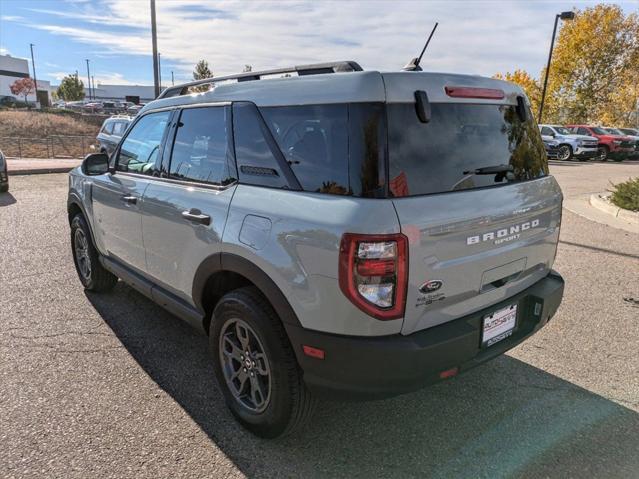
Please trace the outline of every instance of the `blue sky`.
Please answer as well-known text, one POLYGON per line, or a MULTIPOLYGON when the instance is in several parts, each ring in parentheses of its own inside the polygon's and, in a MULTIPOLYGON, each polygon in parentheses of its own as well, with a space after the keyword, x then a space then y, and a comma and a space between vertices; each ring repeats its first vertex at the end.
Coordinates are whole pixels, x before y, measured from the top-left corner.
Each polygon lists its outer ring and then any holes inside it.
MULTIPOLYGON (((537 76, 546 60, 555 13, 575 8, 582 9, 600 2, 583 1, 543 0, 393 1, 264 1, 156 0, 159 50, 162 56, 163 85, 170 84, 172 70, 177 81, 190 80, 194 63, 201 58, 208 60, 215 75, 239 72, 246 63, 258 69, 333 60, 356 60, 366 69, 397 70, 418 54, 435 20, 440 24, 422 64, 425 69, 486 75, 523 68, 537 76)), ((0 53, 29 58, 29 43, 35 43, 37 77, 57 84, 62 76, 77 71, 86 79, 86 58, 91 59, 91 69, 97 83, 119 83, 152 84, 152 71, 149 0, 0 0, 0 53)), ((639 11, 639 1, 616 2, 627 12, 639 11)))

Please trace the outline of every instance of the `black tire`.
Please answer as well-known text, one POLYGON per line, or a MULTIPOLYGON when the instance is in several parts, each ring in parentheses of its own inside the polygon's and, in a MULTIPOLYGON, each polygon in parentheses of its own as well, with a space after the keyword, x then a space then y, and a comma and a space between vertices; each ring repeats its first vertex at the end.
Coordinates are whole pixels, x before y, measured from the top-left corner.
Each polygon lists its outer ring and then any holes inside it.
POLYGON ((0 193, 5 193, 9 191, 9 184, 8 183, 0 185, 0 193))
MULTIPOLYGON (((273 438, 289 434, 303 427, 312 415, 316 401, 304 383, 301 370, 298 364, 282 323, 268 302, 255 287, 245 287, 228 293, 218 302, 213 313, 209 340, 216 376, 230 411, 241 424, 255 435, 265 438, 273 438), (254 349, 263 348, 263 354, 254 354, 266 358, 263 369, 270 374, 259 376, 268 386, 267 398, 262 405, 262 410, 253 409, 248 405, 251 401, 247 391, 237 397, 229 385, 225 371, 230 375, 233 367, 239 365, 235 370, 239 381, 239 370, 243 369, 245 378, 237 389, 245 392, 245 385, 250 391, 253 386, 253 378, 246 378, 247 370, 241 361, 231 360, 227 341, 234 328, 239 323, 246 326, 255 337, 254 346, 247 347, 253 357, 254 349), (227 355, 222 349, 227 348, 227 355)), ((231 346, 233 352, 238 345, 241 352, 244 348, 242 344, 236 343, 236 347, 231 346)), ((258 377, 260 366, 253 370, 258 377)))
POLYGON ((597 159, 601 161, 607 161, 609 157, 609 148, 605 145, 598 148, 599 154, 597 159))
POLYGON ((572 159, 573 155, 573 151, 570 145, 564 144, 563 144, 558 147, 558 159, 562 161, 568 161, 572 159))
POLYGON ((80 212, 71 220, 71 245, 74 262, 79 278, 86 290, 97 292, 106 292, 112 289, 119 279, 103 267, 99 260, 99 254, 92 241, 92 237, 86 221, 80 212), (80 248, 81 237, 85 240, 86 253, 84 253, 84 247, 80 248), (88 271, 82 263, 83 260, 88 262, 88 271))
POLYGON ((622 156, 616 156, 612 158, 614 160, 612 161, 619 162, 623 162, 625 158, 622 156))

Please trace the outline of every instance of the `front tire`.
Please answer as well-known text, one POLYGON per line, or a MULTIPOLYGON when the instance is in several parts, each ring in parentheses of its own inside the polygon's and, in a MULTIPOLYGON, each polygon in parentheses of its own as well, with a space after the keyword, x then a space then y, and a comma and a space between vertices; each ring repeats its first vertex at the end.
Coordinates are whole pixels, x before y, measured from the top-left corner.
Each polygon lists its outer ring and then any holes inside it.
POLYGON ((304 384, 301 371, 281 321, 267 301, 255 287, 246 287, 228 293, 219 302, 214 310, 209 340, 212 353, 215 373, 230 411, 243 426, 256 435, 265 438, 273 438, 291 433, 300 428, 308 421, 314 409, 315 400, 304 384))
POLYGON ((118 278, 103 267, 99 260, 99 254, 93 244, 89 228, 82 214, 78 213, 72 220, 71 225, 71 239, 72 251, 75 267, 81 282, 86 290, 97 292, 105 292, 111 290, 117 282, 118 278))
POLYGON ((572 148, 568 145, 560 145, 558 149, 558 159, 562 161, 567 161, 571 159, 573 155, 573 153, 572 148))

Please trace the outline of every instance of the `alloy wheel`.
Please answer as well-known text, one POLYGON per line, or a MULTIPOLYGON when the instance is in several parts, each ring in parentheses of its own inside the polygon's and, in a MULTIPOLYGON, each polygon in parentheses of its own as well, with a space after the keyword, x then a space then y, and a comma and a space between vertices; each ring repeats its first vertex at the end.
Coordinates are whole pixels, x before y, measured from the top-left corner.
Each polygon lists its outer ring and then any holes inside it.
POLYGON ((91 277, 91 260, 89 254, 89 247, 88 240, 83 230, 77 227, 74 234, 74 245, 76 261, 79 271, 83 278, 88 281, 91 277))
POLYGON ((559 149, 558 154, 560 160, 564 161, 569 160, 571 156, 571 152, 570 147, 566 145, 562 145, 559 149))
POLYGON ((259 413, 265 410, 269 404, 271 393, 271 369, 261 341, 253 329, 244 320, 237 318, 231 318, 223 325, 219 339, 219 357, 226 384, 236 400, 244 407, 250 411, 259 413))

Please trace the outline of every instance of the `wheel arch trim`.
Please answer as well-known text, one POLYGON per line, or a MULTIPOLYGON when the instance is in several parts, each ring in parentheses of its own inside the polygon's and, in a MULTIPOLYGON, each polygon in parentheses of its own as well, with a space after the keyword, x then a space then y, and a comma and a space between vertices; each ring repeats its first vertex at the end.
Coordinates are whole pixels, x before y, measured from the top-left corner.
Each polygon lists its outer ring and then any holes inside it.
POLYGON ((271 278, 261 268, 242 256, 230 253, 216 253, 206 258, 199 266, 194 277, 192 289, 192 297, 196 307, 200 311, 204 311, 203 302, 206 284, 210 277, 216 273, 227 271, 241 275, 253 283, 268 300, 283 323, 302 326, 292 307, 281 290, 271 278))

